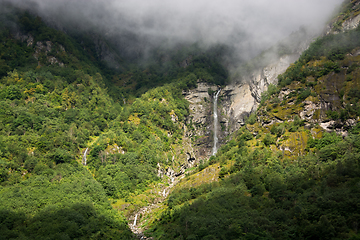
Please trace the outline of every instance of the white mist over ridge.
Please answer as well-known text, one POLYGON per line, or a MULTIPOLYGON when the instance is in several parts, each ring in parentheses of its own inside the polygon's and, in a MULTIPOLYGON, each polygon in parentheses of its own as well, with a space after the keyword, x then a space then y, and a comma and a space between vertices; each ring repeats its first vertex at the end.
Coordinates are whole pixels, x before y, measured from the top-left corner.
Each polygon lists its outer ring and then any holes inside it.
POLYGON ((35 12, 48 22, 85 31, 96 29, 109 37, 124 36, 129 39, 123 46, 128 47, 132 44, 139 44, 129 51, 139 48, 143 49, 165 44, 170 47, 180 43, 202 42, 206 47, 215 44, 223 44, 233 47, 244 58, 248 58, 269 47, 278 41, 284 38, 301 26, 308 25, 320 31, 335 8, 343 0, 304 0, 300 1, 290 0, 244 0, 240 1, 236 0, 185 0, 179 1, 157 0, 66 0, 0 0, 0 2, 9 2, 18 6, 35 12), (135 35, 138 41, 132 41, 135 35))

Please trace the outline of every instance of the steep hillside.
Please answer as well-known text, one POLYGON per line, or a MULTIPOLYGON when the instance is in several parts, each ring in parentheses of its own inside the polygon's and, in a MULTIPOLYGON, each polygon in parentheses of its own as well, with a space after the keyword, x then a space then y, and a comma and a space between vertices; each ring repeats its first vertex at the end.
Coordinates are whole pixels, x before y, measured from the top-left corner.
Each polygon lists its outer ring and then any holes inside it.
POLYGON ((217 85, 210 82, 205 82, 200 79, 197 87, 187 90, 183 94, 190 104, 190 116, 192 127, 187 129, 185 135, 190 136, 193 140, 195 157, 198 161, 208 159, 212 154, 214 129, 213 108, 214 94, 220 89, 218 107, 220 128, 217 131, 218 140, 221 145, 228 141, 228 136, 244 125, 245 121, 251 113, 255 112, 261 101, 261 96, 262 92, 266 91, 269 85, 278 83, 278 75, 284 73, 289 66, 294 63, 309 46, 318 33, 309 27, 308 28, 302 27, 298 31, 294 32, 288 37, 249 61, 241 63, 236 68, 231 70, 230 81, 224 86, 217 85))
MULTIPOLYGON (((260 104, 256 112, 250 115, 243 127, 233 134, 230 141, 221 147, 215 157, 211 157, 209 162, 200 165, 196 171, 183 179, 171 193, 167 201, 167 207, 146 233, 157 239, 353 239, 359 238, 358 229, 359 209, 359 176, 360 170, 359 153, 360 149, 359 126, 359 62, 358 55, 360 44, 359 28, 354 24, 353 30, 346 29, 318 38, 283 74, 279 75, 277 85, 270 84, 267 91, 262 94, 260 104)), ((356 20, 358 0, 342 5, 350 18, 356 20)))
MULTIPOLYGON (((135 66, 130 62, 122 62, 122 69, 112 69, 99 52, 96 44, 91 37, 85 34, 73 36, 49 27, 40 18, 1 3, 8 10, 2 17, 0 29, 0 75, 0 100, 1 104, 0 115, 0 177, 1 211, 0 228, 4 239, 20 238, 37 239, 47 237, 51 239, 68 238, 103 238, 128 239, 132 237, 125 218, 132 218, 134 212, 140 208, 156 202, 163 197, 162 192, 179 176, 194 164, 191 149, 191 140, 184 136, 183 130, 188 114, 188 103, 182 96, 182 91, 196 86, 199 78, 212 83, 224 84, 227 79, 227 72, 217 60, 225 52, 221 47, 205 52, 196 46, 186 46, 168 55, 165 60, 156 61, 152 59, 146 64, 135 66)), ((155 57, 161 57, 161 50, 155 57)))
POLYGON ((177 44, 173 49, 161 48, 152 49, 146 59, 122 54, 123 49, 93 29, 84 32, 45 21, 32 13, 22 11, 5 2, 0 2, 0 193, 0 239, 130 239, 144 236, 142 231, 156 239, 331 239, 358 238, 359 210, 359 155, 360 37, 358 11, 359 1, 345 2, 341 14, 329 24, 328 32, 308 47, 314 36, 312 32, 303 28, 256 58, 231 71, 224 67, 232 49, 222 45, 204 48, 199 44, 177 44), (214 150, 214 139, 222 146, 214 150))

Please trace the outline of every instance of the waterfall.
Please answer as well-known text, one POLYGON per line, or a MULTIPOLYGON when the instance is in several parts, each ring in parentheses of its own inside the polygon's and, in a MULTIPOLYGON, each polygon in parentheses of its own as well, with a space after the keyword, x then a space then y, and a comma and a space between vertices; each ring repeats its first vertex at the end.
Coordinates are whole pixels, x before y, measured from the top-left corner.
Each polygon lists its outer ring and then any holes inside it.
POLYGON ((135 217, 134 224, 133 222, 133 227, 137 226, 136 225, 137 218, 138 214, 136 214, 135 217))
POLYGON ((86 166, 86 157, 88 149, 87 147, 86 149, 83 156, 82 160, 82 164, 86 166))
POLYGON ((214 143, 213 148, 212 155, 215 155, 217 151, 217 147, 218 137, 217 139, 218 122, 217 105, 219 93, 220 93, 221 89, 219 89, 214 95, 214 127, 214 136, 213 141, 214 143))

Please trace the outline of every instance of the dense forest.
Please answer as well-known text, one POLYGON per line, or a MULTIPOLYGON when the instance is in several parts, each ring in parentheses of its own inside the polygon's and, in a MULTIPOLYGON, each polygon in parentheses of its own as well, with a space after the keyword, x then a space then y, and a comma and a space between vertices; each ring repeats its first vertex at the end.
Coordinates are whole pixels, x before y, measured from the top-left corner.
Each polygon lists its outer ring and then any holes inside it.
MULTIPOLYGON (((52 27, 39 17, 5 3, 0 4, 5 9, 0 19, 0 239, 134 239, 127 218, 138 209, 156 201, 157 192, 169 187, 169 180, 159 174, 159 167, 179 171, 187 157, 185 151, 184 128, 191 128, 189 103, 183 96, 183 91, 195 88, 200 81, 223 87, 230 81, 230 74, 222 60, 233 51, 226 46, 218 45, 204 49, 197 43, 180 45, 171 50, 158 48, 152 50, 147 60, 116 58, 118 68, 112 68, 101 57, 94 39, 100 39, 106 46, 106 41, 92 32, 65 32, 52 27)), ((345 5, 334 25, 338 33, 319 37, 286 72, 278 76, 278 85, 269 85, 256 111, 249 116, 245 125, 231 135, 215 156, 186 171, 186 175, 173 189, 146 227, 146 235, 155 239, 359 239, 360 210, 360 102, 360 27, 342 33, 339 29, 345 18, 358 13, 359 5, 352 1, 345 5), (325 110, 318 107, 307 120, 302 115, 310 101, 319 105, 324 101, 332 106, 325 110), (198 174, 205 176, 214 169, 217 178, 197 180, 198 174), (332 122, 333 129, 326 131, 319 125, 324 122, 332 122)), ((239 67, 246 74, 268 62, 261 55, 239 67)), ((279 55, 286 54, 289 49, 279 48, 279 55)))
POLYGON ((182 141, 182 125, 188 115, 188 104, 181 94, 181 90, 196 87, 197 79, 225 85, 228 73, 216 59, 226 51, 220 46, 206 52, 195 46, 184 46, 170 56, 168 62, 161 61, 162 50, 154 51, 154 57, 145 64, 122 63, 121 70, 111 69, 96 54, 95 46, 89 34, 71 36, 47 26, 40 17, 3 5, 11 10, 2 16, 0 30, 0 99, 1 103, 0 116, 0 168, 1 239, 72 239, 76 238, 117 239, 127 239, 132 237, 123 214, 113 209, 111 199, 121 199, 126 202, 132 202, 153 184, 162 182, 157 173, 158 164, 175 167, 180 166, 183 153, 172 159, 177 147, 182 141), (179 63, 191 55, 192 65, 184 69, 179 63))

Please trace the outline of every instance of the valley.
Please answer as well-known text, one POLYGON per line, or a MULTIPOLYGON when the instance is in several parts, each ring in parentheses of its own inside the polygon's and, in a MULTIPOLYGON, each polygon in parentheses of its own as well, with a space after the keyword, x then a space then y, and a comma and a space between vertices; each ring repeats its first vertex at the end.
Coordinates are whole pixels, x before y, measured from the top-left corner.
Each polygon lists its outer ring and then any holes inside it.
POLYGON ((104 34, 94 26, 79 31, 76 24, 67 26, 48 17, 39 17, 37 10, 1 0, 0 43, 0 195, 0 239, 358 239, 360 184, 360 33, 360 0, 347 0, 337 9, 322 31, 301 27, 282 40, 262 49, 259 54, 239 60, 232 45, 185 42, 140 46, 146 38, 129 32, 116 42, 114 31, 104 34))

